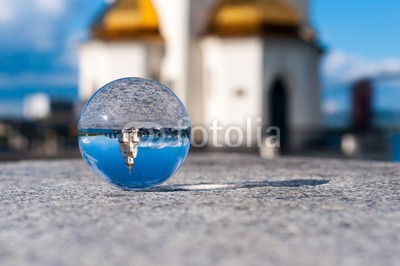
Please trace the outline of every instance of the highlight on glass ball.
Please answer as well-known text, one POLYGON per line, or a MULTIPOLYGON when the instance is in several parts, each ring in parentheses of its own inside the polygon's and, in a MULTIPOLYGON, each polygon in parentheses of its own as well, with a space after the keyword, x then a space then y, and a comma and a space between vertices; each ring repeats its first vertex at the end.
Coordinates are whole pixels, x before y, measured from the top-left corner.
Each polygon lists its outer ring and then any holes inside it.
POLYGON ((118 187, 130 190, 144 189, 164 182, 176 172, 186 158, 190 145, 190 121, 185 107, 176 95, 168 88, 162 84, 153 80, 138 78, 123 78, 112 82, 99 89, 89 100, 82 111, 78 125, 79 148, 84 159, 97 176, 118 187))

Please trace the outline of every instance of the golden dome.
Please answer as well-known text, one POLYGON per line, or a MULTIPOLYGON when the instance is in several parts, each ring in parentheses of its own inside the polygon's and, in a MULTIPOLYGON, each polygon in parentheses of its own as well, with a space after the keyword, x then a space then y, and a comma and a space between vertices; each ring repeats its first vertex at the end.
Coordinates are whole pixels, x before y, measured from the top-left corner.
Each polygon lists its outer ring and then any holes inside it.
POLYGON ((95 38, 109 40, 119 40, 132 39, 146 37, 160 37, 158 17, 150 0, 118 0, 106 10, 94 24, 92 27, 92 36, 95 38))
POLYGON ((295 31, 303 24, 303 19, 297 9, 284 0, 221 0, 214 11, 212 15, 205 33, 231 36, 260 34, 264 32, 276 32, 295 31))

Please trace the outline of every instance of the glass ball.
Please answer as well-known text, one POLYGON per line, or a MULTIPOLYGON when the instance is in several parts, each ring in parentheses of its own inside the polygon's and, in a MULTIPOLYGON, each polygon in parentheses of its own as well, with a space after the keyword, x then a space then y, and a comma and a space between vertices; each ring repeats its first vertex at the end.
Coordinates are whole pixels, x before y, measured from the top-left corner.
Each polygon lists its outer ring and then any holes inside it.
POLYGON ((162 84, 153 80, 138 78, 123 78, 112 82, 99 89, 88 101, 82 111, 78 125, 78 136, 80 152, 87 163, 97 176, 118 187, 129 190, 144 189, 162 183, 173 175, 185 160, 190 146, 190 121, 185 107, 176 95, 168 88, 162 84))

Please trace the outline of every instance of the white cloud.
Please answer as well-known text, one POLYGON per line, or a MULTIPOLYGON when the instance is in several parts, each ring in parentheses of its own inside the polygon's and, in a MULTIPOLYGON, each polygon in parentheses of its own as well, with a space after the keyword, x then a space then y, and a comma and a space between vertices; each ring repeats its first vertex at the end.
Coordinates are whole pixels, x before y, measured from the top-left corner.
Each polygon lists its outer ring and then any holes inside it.
POLYGON ((86 37, 88 23, 100 6, 104 5, 103 0, 31 0, 27 1, 17 0, 0 0, 0 56, 9 55, 14 59, 2 65, 10 65, 10 69, 0 69, 0 93, 2 89, 27 88, 31 87, 38 88, 55 88, 76 87, 77 79, 76 69, 77 65, 76 48, 80 41, 86 37), (31 56, 33 60, 21 61, 31 56), (33 69, 28 73, 26 69, 33 69))
POLYGON ((14 19, 14 14, 12 8, 11 1, 4 0, 0 0, 0 23, 2 24, 6 24, 11 23, 14 19))
POLYGON ((65 0, 36 0, 37 4, 37 7, 43 11, 48 12, 54 15, 58 16, 62 15, 65 11, 66 9, 66 5, 65 0))
POLYGON ((33 50, 44 51, 55 49, 55 45, 57 41, 57 32, 59 31, 60 23, 66 14, 68 6, 68 0, 34 0, 26 1, 4 0, 0 0, 0 36, 2 36, 1 47, 11 47, 15 50, 23 50, 28 47, 33 50))
POLYGON ((400 58, 392 57, 394 58, 387 58, 373 59, 358 55, 351 54, 340 51, 333 51, 323 60, 323 70, 325 77, 341 82, 351 82, 358 79, 363 78, 390 77, 398 76, 400 79, 400 58))

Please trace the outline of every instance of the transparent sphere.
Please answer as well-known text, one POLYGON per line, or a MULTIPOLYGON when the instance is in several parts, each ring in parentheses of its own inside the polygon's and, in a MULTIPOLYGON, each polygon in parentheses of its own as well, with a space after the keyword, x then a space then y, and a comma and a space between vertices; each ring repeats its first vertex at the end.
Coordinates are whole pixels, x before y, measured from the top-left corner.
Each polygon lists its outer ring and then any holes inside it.
POLYGON ((112 184, 124 189, 144 189, 162 183, 175 173, 186 158, 190 144, 190 123, 186 109, 176 95, 165 86, 153 80, 137 78, 123 78, 109 83, 96 92, 89 100, 82 111, 78 126, 79 144, 81 153, 86 162, 98 176, 112 184))

